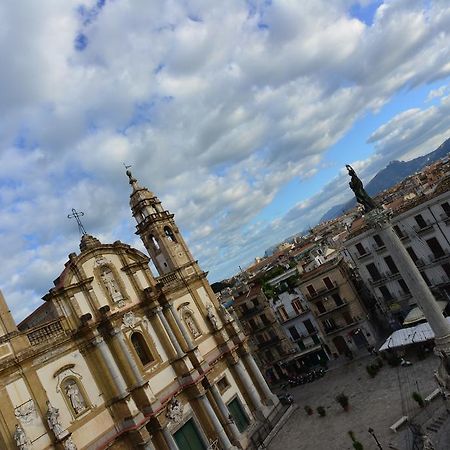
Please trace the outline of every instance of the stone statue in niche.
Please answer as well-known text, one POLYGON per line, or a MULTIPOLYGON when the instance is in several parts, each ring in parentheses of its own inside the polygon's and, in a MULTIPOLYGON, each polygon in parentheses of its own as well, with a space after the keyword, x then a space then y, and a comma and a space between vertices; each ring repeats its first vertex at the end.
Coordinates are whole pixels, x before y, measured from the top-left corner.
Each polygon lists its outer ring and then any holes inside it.
POLYGON ((62 426, 59 418, 60 414, 58 408, 52 406, 49 400, 48 399, 46 403, 47 405, 47 410, 46 417, 49 428, 53 431, 56 437, 57 438, 58 438, 63 435, 65 430, 64 430, 62 426))
POLYGON ((65 450, 77 450, 77 448, 74 442, 73 441, 71 436, 70 436, 64 441, 63 446, 65 450))
POLYGON ((24 430, 18 423, 17 425, 16 423, 15 430, 13 437, 16 443, 17 448, 20 450, 27 450, 31 447, 29 447, 29 442, 24 430))
POLYGON ((216 331, 219 327, 218 322, 216 317, 214 313, 214 309, 212 304, 210 303, 209 302, 206 306, 207 312, 207 316, 213 327, 216 331))
POLYGON ((83 397, 76 382, 71 379, 66 385, 65 390, 66 394, 70 401, 72 407, 76 414, 79 414, 86 410, 86 405, 83 397))
POLYGON ((166 416, 169 420, 175 423, 180 423, 182 419, 183 411, 183 406, 174 396, 171 401, 169 403, 167 407, 166 416))
POLYGON ((197 325, 193 316, 193 312, 186 306, 188 305, 183 305, 182 310, 182 318, 189 330, 193 337, 196 338, 200 336, 201 334, 200 330, 199 330, 197 325))
POLYGON ((108 292, 111 296, 114 302, 120 301, 123 297, 121 293, 117 282, 112 271, 109 267, 103 267, 101 273, 101 278, 104 285, 108 292))

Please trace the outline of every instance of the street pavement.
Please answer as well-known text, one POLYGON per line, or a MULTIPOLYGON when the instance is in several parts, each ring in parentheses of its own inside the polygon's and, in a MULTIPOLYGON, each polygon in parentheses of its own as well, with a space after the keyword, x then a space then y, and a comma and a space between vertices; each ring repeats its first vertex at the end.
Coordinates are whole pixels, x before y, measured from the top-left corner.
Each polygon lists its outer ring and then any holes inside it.
MULTIPOLYGON (((365 450, 379 450, 380 448, 367 429, 373 429, 382 449, 387 450, 410 450, 412 446, 412 434, 407 425, 403 425, 396 434, 388 428, 404 415, 415 418, 425 426, 437 416, 446 412, 440 397, 422 410, 412 398, 412 393, 417 390, 425 399, 437 386, 433 373, 439 362, 437 356, 429 355, 424 361, 414 361, 412 366, 393 368, 385 364, 376 377, 371 379, 366 370, 366 365, 374 361, 376 357, 368 356, 329 371, 324 378, 308 384, 289 389, 299 407, 268 446, 268 450, 354 450, 348 431, 353 431, 357 440, 363 444, 365 450), (349 397, 350 408, 346 413, 334 399, 342 391, 349 397), (319 417, 316 411, 317 406, 323 406, 326 410, 326 417, 319 417), (308 417, 303 409, 306 404, 314 409, 314 415, 308 417)), ((450 450, 450 444, 448 440, 450 425, 447 420, 437 433, 430 432, 430 436, 435 444, 435 450, 450 450)))

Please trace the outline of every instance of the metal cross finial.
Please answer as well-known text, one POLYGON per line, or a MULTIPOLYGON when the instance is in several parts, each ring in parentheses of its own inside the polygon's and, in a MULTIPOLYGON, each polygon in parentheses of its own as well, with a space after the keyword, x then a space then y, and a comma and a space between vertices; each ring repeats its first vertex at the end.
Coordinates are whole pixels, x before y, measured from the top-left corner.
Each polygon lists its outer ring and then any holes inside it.
POLYGON ((85 235, 87 235, 87 233, 80 219, 80 217, 84 216, 84 213, 80 211, 81 212, 76 211, 73 207, 72 209, 72 214, 69 214, 67 217, 70 219, 75 218, 77 222, 79 231, 82 236, 85 235))
POLYGON ((126 170, 127 170, 132 167, 132 165, 128 165, 124 162, 121 164, 123 164, 126 170))

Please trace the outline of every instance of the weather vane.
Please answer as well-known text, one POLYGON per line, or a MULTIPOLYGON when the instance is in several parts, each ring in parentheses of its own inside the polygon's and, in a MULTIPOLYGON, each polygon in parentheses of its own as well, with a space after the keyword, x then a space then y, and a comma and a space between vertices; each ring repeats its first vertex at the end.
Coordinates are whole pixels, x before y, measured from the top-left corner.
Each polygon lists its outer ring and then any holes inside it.
POLYGON ((85 235, 87 235, 87 233, 80 219, 80 217, 84 216, 84 212, 79 212, 72 208, 72 214, 68 214, 70 215, 66 216, 70 219, 75 218, 77 222, 79 231, 82 236, 85 235))

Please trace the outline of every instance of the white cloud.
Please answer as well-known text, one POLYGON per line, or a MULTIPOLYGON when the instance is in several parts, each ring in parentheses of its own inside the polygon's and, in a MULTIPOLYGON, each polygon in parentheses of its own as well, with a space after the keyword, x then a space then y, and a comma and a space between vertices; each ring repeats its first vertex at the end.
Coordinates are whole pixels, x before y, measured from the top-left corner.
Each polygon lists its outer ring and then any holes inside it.
MULTIPOLYGON (((81 10, 78 2, 11 2, 0 5, 0 56, 2 60, 0 106, 0 201, 2 212, 0 243, 2 252, 12 256, 1 263, 3 289, 18 318, 31 309, 57 275, 67 254, 76 248, 76 226, 65 218, 73 206, 86 212, 86 229, 104 239, 133 241, 133 226, 127 205, 129 193, 121 162, 132 163, 136 174, 176 215, 202 265, 216 277, 230 275, 241 261, 247 261, 268 245, 303 226, 331 201, 325 195, 314 211, 305 204, 285 225, 255 222, 257 215, 272 201, 281 187, 296 176, 305 179, 317 170, 325 152, 342 137, 368 109, 377 110, 398 91, 448 76, 450 8, 445 2, 435 2, 424 10, 422 1, 391 0, 379 8, 371 27, 350 16, 347 10, 353 2, 298 2, 286 0, 269 4, 265 2, 153 1, 106 1, 103 7, 91 0, 81 10)), ((418 118, 428 124, 437 114, 443 124, 435 130, 435 136, 444 133, 444 117, 433 111, 410 111, 372 137, 379 161, 384 153, 405 154, 417 140, 405 125, 418 118), (399 140, 405 143, 398 151, 393 149, 399 140)))

